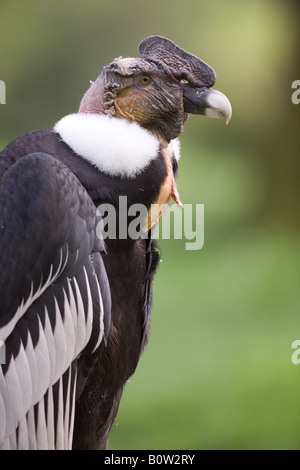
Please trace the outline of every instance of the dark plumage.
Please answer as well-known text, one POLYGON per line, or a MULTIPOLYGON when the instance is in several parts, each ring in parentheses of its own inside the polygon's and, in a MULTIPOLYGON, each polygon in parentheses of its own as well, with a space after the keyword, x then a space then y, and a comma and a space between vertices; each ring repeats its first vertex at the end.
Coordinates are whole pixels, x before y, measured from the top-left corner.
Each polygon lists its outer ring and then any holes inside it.
MULTIPOLYGON (((154 36, 143 40, 139 48, 142 59, 118 59, 106 66, 83 97, 78 114, 67 116, 58 122, 54 128, 34 131, 13 141, 0 154, 0 340, 4 341, 7 361, 0 367, 0 448, 47 448, 102 449, 106 447, 108 434, 116 414, 125 382, 134 371, 147 340, 152 299, 151 283, 159 261, 159 254, 151 238, 151 228, 161 215, 160 209, 151 220, 153 204, 166 204, 172 196, 180 205, 174 178, 177 174, 176 140, 190 112, 231 119, 231 109, 227 98, 219 92, 210 89, 215 80, 214 71, 198 58, 184 51, 167 39, 154 36), (149 211, 143 228, 145 236, 100 238, 98 228, 104 214, 96 210, 106 204, 119 210, 120 196, 127 197, 127 207, 140 203, 149 211)), ((122 217, 117 219, 117 234, 122 217)))

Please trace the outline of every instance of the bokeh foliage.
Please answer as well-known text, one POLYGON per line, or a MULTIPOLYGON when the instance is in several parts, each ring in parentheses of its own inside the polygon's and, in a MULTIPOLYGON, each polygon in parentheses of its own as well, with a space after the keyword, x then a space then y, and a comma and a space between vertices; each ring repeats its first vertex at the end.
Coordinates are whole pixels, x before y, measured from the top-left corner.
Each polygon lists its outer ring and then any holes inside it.
POLYGON ((7 89, 6 105, 0 105, 0 148, 16 137, 33 129, 52 126, 61 116, 76 111, 82 95, 104 64, 119 56, 137 56, 137 43, 150 34, 162 34, 206 61, 218 71, 216 87, 225 93, 233 104, 233 117, 230 125, 196 116, 190 117, 181 139, 182 153, 178 186, 183 203, 205 204, 205 245, 201 251, 185 251, 185 240, 161 240, 162 262, 155 281, 151 339, 136 372, 126 387, 118 416, 110 437, 110 449, 300 448, 300 407, 299 402, 300 368, 291 363, 291 343, 300 337, 299 300, 299 129, 300 107, 291 103, 291 83, 300 77, 299 30, 299 1, 257 0, 247 2, 211 0, 162 1, 43 0, 0 0, 0 79, 5 81, 7 89))

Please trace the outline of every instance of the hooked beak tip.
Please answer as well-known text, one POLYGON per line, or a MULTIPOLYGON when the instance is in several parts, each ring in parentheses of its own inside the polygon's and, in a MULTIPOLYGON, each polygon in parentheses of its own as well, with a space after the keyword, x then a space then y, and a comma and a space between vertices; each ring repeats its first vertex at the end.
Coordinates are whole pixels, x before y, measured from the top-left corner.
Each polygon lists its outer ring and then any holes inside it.
POLYGON ((232 115, 232 109, 231 104, 227 97, 222 93, 217 90, 211 89, 204 92, 202 99, 204 99, 206 103, 205 115, 209 117, 216 118, 226 118, 226 125, 228 125, 231 119, 232 115))

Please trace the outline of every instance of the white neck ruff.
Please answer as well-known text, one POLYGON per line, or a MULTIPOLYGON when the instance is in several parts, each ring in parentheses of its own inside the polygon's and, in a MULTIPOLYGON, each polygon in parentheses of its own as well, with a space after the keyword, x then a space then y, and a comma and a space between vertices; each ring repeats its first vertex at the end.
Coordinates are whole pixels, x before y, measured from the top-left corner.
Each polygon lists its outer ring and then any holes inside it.
MULTIPOLYGON (((122 119, 110 117, 106 115, 81 113, 67 115, 55 124, 54 129, 61 137, 64 142, 70 146, 75 153, 83 158, 104 173, 125 178, 133 178, 144 170, 153 159, 157 158, 160 146, 160 142, 156 138, 143 128, 139 124, 122 119)), ((170 141, 170 145, 166 149, 170 156, 174 155, 176 159, 179 159, 179 140, 170 141)))

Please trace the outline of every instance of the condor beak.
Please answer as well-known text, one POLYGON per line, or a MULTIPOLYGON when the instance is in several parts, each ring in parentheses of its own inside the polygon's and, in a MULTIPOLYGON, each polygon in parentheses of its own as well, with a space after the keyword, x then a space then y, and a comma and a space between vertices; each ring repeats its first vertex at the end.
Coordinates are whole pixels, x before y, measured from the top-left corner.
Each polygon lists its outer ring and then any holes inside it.
POLYGON ((226 118, 226 124, 228 124, 232 115, 232 108, 230 102, 226 96, 218 90, 212 89, 192 87, 188 85, 185 85, 183 91, 184 110, 188 113, 195 114, 201 114, 213 118, 226 118))

